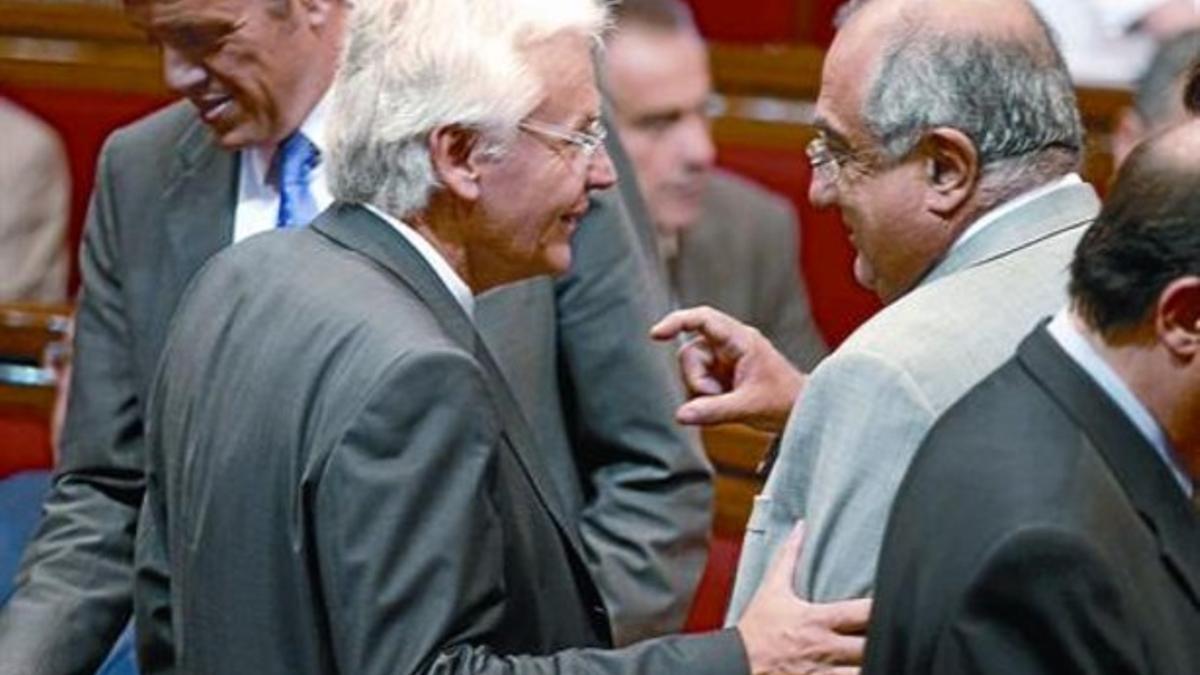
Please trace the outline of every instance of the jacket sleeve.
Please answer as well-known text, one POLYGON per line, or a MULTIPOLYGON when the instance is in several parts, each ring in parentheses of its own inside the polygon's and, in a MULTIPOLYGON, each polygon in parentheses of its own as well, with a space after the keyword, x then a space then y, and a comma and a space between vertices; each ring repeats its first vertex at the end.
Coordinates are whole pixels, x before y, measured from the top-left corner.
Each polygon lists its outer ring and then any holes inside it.
POLYGON ((44 507, 44 516, 25 555, 13 596, 0 614, 0 673, 43 674, 91 672, 100 664, 130 615, 134 529, 144 490, 142 408, 133 373, 132 340, 125 304, 110 161, 111 141, 101 153, 95 190, 90 204, 81 256, 83 287, 77 310, 69 406, 62 435, 58 470, 44 507))
POLYGON ((548 655, 501 655, 482 645, 507 620, 502 513, 494 499, 495 463, 503 439, 479 369, 464 354, 448 352, 414 355, 400 359, 387 370, 327 462, 316 492, 316 537, 323 596, 327 601, 338 671, 372 675, 388 673, 613 673, 680 672, 744 673, 745 653, 735 630, 706 636, 667 638, 618 651, 583 649, 548 655))
POLYGON ((570 272, 556 282, 559 350, 563 368, 563 392, 574 449, 589 499, 582 513, 581 532, 590 567, 612 619, 614 639, 618 645, 681 630, 707 557, 707 542, 711 521, 711 469, 694 433, 674 423, 674 410, 684 401, 669 347, 656 345, 647 337, 661 281, 638 250, 637 237, 621 200, 613 190, 597 196, 573 243, 574 258, 570 272))

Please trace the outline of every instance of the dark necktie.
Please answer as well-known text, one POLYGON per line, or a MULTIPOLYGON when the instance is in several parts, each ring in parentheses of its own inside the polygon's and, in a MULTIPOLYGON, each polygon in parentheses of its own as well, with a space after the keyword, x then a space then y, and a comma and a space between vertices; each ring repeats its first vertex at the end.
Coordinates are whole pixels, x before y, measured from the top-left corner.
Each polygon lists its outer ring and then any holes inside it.
POLYGON ((276 226, 282 228, 305 225, 312 221, 317 214, 317 208, 309 184, 310 173, 320 162, 320 152, 312 142, 300 131, 296 131, 282 142, 278 151, 277 175, 279 180, 280 204, 276 226))

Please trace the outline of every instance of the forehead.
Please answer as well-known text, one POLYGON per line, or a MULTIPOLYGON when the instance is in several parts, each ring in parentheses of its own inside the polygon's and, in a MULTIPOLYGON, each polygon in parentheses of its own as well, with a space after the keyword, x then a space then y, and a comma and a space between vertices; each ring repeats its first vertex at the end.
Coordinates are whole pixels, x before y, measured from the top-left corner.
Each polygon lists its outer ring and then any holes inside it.
POLYGON ((126 0, 126 12, 135 24, 147 29, 158 31, 201 23, 226 21, 234 22, 244 15, 251 6, 268 0, 126 0))
POLYGON ((571 33, 563 33, 539 42, 527 49, 526 55, 531 67, 537 75, 542 85, 544 94, 541 104, 535 110, 539 117, 550 119, 595 117, 599 115, 600 98, 596 87, 590 40, 582 35, 571 33))
POLYGON ((869 88, 877 75, 880 47, 877 42, 866 40, 862 30, 857 30, 853 21, 836 35, 823 64, 821 85, 815 108, 815 126, 830 135, 846 139, 855 137, 865 132, 862 113, 869 88))
POLYGON ((622 107, 659 107, 664 104, 691 106, 708 95, 711 88, 706 50, 700 38, 693 33, 683 30, 659 30, 634 27, 617 34, 610 42, 606 56, 607 74, 613 90, 622 107))

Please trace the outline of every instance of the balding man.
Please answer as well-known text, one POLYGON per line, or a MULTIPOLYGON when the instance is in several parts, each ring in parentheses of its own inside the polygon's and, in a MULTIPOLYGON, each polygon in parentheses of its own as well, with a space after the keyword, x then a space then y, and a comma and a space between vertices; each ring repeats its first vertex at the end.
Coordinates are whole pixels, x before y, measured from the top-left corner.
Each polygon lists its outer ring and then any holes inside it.
POLYGON ((1200 197, 1200 122, 1172 129, 1136 148, 1121 171, 1099 219, 1080 244, 1071 267, 1070 305, 1022 341, 1017 354, 949 410, 928 435, 896 500, 882 554, 866 672, 893 675, 1113 673, 1174 675, 1200 672, 1200 518, 1192 502, 1200 474, 1200 197))
POLYGON ((783 432, 779 457, 749 521, 731 612, 736 617, 762 575, 767 558, 797 519, 808 521, 808 543, 793 580, 801 594, 813 599, 852 598, 871 592, 880 541, 893 496, 916 447, 937 416, 1009 355, 1034 322, 1063 303, 1064 271, 1074 245, 1100 207, 1094 191, 1075 174, 1083 144, 1072 84, 1045 26, 1023 0, 876 0, 857 4, 827 55, 815 117, 819 134, 808 150, 816 174, 809 195, 817 207, 839 207, 857 252, 854 276, 888 304, 818 367, 807 382, 756 333, 705 309, 671 315, 655 329, 658 336, 689 328, 702 334, 683 354, 691 389, 702 395, 676 413, 687 421, 747 420, 783 432))

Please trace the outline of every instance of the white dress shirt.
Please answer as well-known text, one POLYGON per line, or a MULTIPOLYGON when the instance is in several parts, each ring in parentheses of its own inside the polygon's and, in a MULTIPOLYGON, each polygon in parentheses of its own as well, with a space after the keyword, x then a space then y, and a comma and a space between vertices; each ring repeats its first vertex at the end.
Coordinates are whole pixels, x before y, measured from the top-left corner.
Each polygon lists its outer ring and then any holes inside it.
POLYGON ((1194 489, 1192 480, 1183 468, 1164 431, 1148 410, 1119 376, 1085 339, 1073 324, 1067 310, 1060 310, 1047 327, 1048 332, 1063 349, 1098 385, 1123 412, 1146 439, 1169 469, 1187 496, 1191 500, 1194 489))
POLYGON ((394 228, 411 244, 433 269, 436 274, 468 316, 473 319, 474 297, 469 287, 431 243, 412 227, 371 204, 363 204, 366 208, 378 216, 394 228))
MULTIPOLYGON (((270 180, 270 168, 273 155, 277 150, 277 146, 255 146, 240 150, 239 189, 235 215, 233 239, 235 244, 255 234, 274 229, 276 225, 280 202, 278 186, 270 180)), ((327 148, 325 130, 331 96, 327 93, 300 126, 300 130, 316 147, 324 158, 327 148)), ((326 162, 321 160, 309 174, 307 181, 319 214, 334 202, 326 178, 326 162)))

